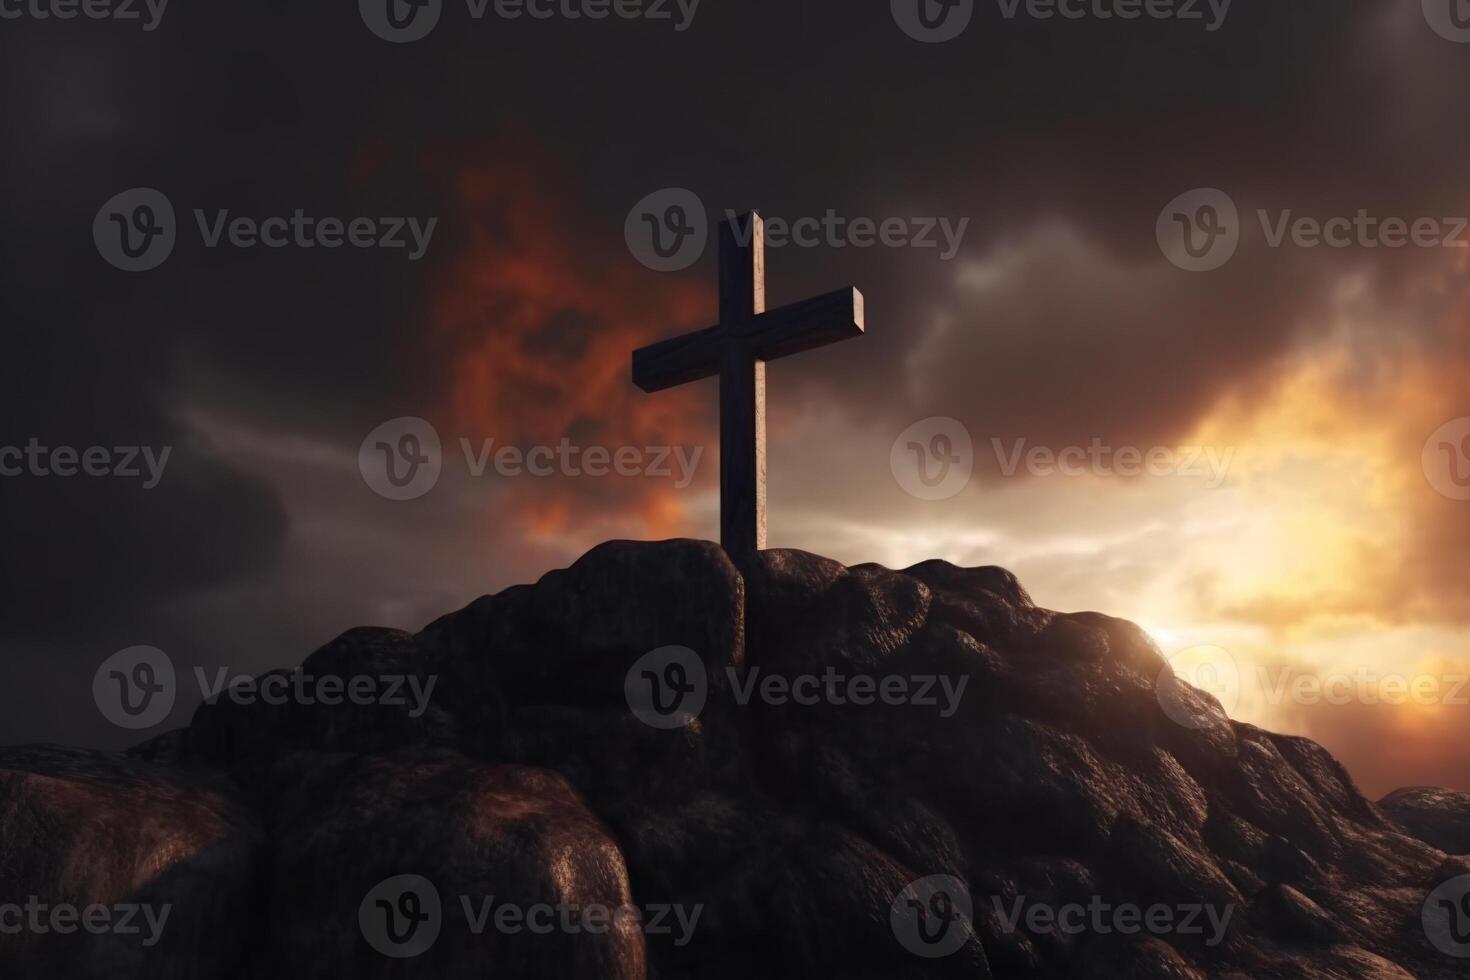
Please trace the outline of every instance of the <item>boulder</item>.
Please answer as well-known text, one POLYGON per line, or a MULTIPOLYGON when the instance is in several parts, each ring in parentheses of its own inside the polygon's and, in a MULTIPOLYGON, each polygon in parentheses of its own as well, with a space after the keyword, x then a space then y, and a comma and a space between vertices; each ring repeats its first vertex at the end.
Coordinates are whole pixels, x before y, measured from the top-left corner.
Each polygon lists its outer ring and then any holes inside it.
POLYGON ((1433 787, 1410 787, 1391 792, 1377 803, 1379 809, 1398 826, 1411 835, 1447 853, 1459 855, 1470 855, 1470 794, 1433 787))
POLYGON ((0 858, 5 896, 65 902, 143 894, 173 898, 186 913, 157 953, 120 953, 91 939, 0 935, 3 975, 50 976, 427 977, 742 978, 752 976, 1245 978, 1463 976, 1464 964, 1425 929, 1431 893, 1466 876, 1463 795, 1405 790, 1373 806, 1320 745, 1230 721, 1214 698, 1177 680, 1151 639, 1133 624, 1098 613, 1060 613, 1037 607, 1010 572, 929 561, 904 570, 842 564, 800 551, 764 551, 740 571, 710 542, 602 544, 567 569, 478 600, 414 633, 353 629, 269 682, 402 678, 407 703, 221 697, 201 707, 187 730, 157 736, 123 757, 56 749, 12 750, 0 772, 0 858), (528 909, 564 910, 579 924, 588 908, 608 910, 607 928, 527 929, 528 909))
POLYGON ((247 927, 262 875, 265 850, 257 815, 242 803, 238 789, 214 772, 157 765, 116 754, 42 746, 0 749, 0 976, 17 980, 109 980, 120 977, 178 980, 230 973, 256 940, 247 927))

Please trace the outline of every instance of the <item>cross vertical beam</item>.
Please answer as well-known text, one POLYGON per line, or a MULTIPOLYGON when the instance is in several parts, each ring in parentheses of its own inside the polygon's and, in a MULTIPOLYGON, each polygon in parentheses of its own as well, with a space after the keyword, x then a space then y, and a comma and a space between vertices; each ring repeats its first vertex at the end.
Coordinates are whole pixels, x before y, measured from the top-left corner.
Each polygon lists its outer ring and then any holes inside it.
MULTIPOLYGON (((766 546, 766 402, 765 361, 754 354, 750 344, 737 341, 727 343, 722 353, 720 375, 721 477, 721 542, 739 567, 766 546)), ((720 224, 719 237, 720 325, 730 331, 766 312, 764 222, 758 213, 751 212, 720 224)))
POLYGON ((864 331, 864 298, 856 289, 846 288, 771 311, 766 311, 764 223, 757 212, 731 217, 719 231, 720 317, 716 325, 639 348, 632 354, 632 380, 636 386, 649 393, 718 375, 720 379, 721 476, 721 542, 738 567, 747 571, 755 554, 766 547, 766 362, 862 335, 864 331))

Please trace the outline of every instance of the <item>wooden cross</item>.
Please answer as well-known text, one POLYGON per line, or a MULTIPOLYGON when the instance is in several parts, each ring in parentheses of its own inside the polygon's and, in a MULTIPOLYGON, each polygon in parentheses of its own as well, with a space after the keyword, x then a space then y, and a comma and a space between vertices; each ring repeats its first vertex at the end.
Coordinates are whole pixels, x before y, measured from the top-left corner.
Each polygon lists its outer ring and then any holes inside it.
POLYGON ((719 236, 719 324, 633 351, 632 381, 645 392, 653 392, 715 375, 720 377, 721 478, 721 544, 740 568, 766 545, 766 493, 765 362, 861 335, 864 331, 864 302, 861 292, 851 287, 767 312, 765 294, 765 245, 763 220, 756 211, 723 222, 719 236))

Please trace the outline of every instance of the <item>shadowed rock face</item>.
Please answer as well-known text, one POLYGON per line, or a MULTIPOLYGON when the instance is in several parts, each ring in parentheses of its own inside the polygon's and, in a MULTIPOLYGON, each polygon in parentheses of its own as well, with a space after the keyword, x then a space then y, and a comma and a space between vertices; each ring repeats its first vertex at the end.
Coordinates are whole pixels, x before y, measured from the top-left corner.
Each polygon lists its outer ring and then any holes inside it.
POLYGON ((404 677, 431 694, 426 704, 204 704, 189 727, 118 756, 37 747, 0 751, 0 901, 172 903, 164 941, 146 949, 122 936, 0 935, 0 974, 9 977, 742 977, 1453 977, 1467 966, 1431 941, 1421 916, 1434 889, 1470 872, 1470 864, 1439 849, 1466 839, 1464 801, 1396 794, 1375 808, 1319 745, 1228 721, 1212 698, 1174 681, 1157 649, 1135 625, 1096 614, 1063 615, 1036 608, 1009 572, 928 562, 900 572, 788 551, 766 551, 742 576, 714 544, 680 541, 603 544, 565 571, 478 601, 414 634, 354 629, 306 659, 308 675, 404 677), (682 727, 656 727, 630 689, 704 699, 682 727), (676 671, 643 658, 670 645, 690 650, 676 671), (543 934, 515 915, 544 907, 561 923, 543 934))
POLYGON ((116 976, 185 980, 199 976, 227 976, 256 940, 242 925, 252 920, 265 870, 259 863, 263 848, 257 820, 225 778, 211 773, 157 765, 120 756, 51 747, 22 747, 0 751, 0 907, 17 907, 0 916, 0 976, 105 980, 116 976), (46 924, 52 907, 66 903, 78 909, 98 904, 118 929, 137 932, 99 934, 82 929, 78 920, 59 922, 57 930, 41 933, 29 927, 33 911, 46 924), (141 905, 155 910, 155 920, 135 909, 141 905))
POLYGON ((1381 810, 1410 834, 1448 853, 1462 855, 1470 855, 1470 795, 1433 787, 1403 788, 1387 795, 1378 804, 1381 810))

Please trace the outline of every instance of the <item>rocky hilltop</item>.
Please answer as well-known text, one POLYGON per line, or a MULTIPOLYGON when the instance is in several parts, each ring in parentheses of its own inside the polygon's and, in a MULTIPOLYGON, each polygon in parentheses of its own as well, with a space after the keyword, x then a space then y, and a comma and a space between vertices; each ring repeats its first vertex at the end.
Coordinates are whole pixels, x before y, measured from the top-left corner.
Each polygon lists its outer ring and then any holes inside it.
POLYGON ((353 629, 308 657, 298 672, 310 678, 396 678, 429 696, 418 704, 220 699, 200 707, 191 724, 120 755, 38 746, 0 750, 0 904, 140 905, 140 932, 0 928, 0 976, 22 978, 682 978, 819 977, 1450 978, 1470 969, 1470 900, 1455 890, 1470 861, 1440 848, 1465 848, 1470 815, 1464 797, 1417 790, 1375 806, 1318 744, 1230 721, 1212 698, 1173 680, 1159 651, 1136 625, 1102 615, 1038 609, 1008 571, 927 562, 899 572, 782 550, 764 552, 743 576, 712 543, 609 543, 536 583, 483 598, 417 632, 353 629))

